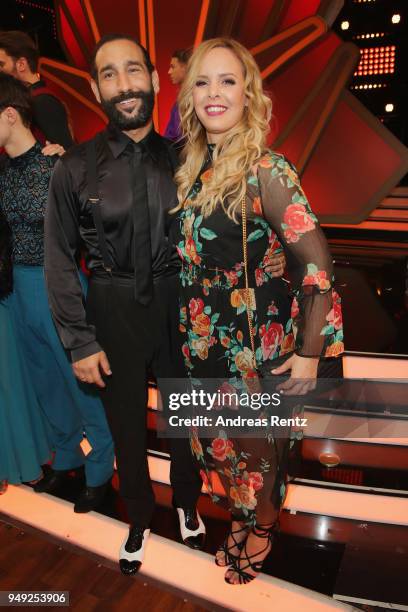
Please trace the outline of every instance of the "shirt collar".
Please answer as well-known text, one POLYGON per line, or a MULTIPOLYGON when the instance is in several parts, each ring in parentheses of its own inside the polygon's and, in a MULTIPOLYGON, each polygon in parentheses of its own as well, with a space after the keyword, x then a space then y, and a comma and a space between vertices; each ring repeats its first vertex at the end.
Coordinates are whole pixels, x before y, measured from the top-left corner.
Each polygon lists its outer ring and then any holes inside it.
MULTIPOLYGON (((133 140, 111 123, 110 123, 106 130, 106 135, 107 141, 112 153, 115 158, 119 157, 124 151, 129 144, 133 144, 133 140)), ((157 162, 160 150, 161 138, 153 128, 148 133, 140 142, 136 143, 142 145, 149 155, 157 162)))
POLYGON ((46 82, 41 77, 39 81, 37 81, 29 86, 30 90, 34 90, 40 88, 42 88, 41 89, 46 87, 46 82))

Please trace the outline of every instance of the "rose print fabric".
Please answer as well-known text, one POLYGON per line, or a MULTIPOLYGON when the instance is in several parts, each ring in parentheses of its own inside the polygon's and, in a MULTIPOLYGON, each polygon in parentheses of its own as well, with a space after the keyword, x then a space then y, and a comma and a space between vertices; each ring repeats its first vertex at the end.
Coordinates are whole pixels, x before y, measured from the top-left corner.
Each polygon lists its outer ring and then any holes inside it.
MULTIPOLYGON (((333 287, 333 269, 331 256, 323 233, 302 189, 296 169, 283 155, 270 151, 255 165, 247 178, 247 202, 248 266, 257 368, 266 362, 281 363, 294 352, 302 356, 337 356, 344 350, 340 298, 333 287), (267 270, 272 256, 284 249, 287 262, 287 277, 273 279, 267 270)), ((233 386, 240 380, 247 380, 257 375, 253 367, 245 301, 245 290, 242 242, 242 226, 230 220, 221 207, 205 219, 191 204, 213 170, 207 165, 194 185, 184 206, 173 223, 173 238, 182 262, 180 277, 180 330, 185 339, 182 348, 186 369, 192 378, 223 378, 233 386)), ((215 501, 227 501, 233 513, 249 522, 270 523, 276 521, 288 478, 287 463, 296 434, 288 429, 287 436, 278 438, 265 431, 265 439, 228 439, 224 431, 219 431, 217 439, 202 441, 192 432, 192 450, 202 467, 202 475, 215 501), (214 471, 218 473, 226 497, 215 494, 212 481, 214 471)))

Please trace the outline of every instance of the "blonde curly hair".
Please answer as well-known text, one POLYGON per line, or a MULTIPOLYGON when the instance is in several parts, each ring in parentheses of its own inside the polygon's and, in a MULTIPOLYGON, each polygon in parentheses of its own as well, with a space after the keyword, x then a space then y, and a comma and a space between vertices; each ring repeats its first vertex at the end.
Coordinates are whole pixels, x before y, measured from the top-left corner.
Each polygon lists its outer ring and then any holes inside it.
POLYGON ((204 42, 197 47, 189 61, 186 75, 179 94, 178 101, 182 133, 186 140, 181 156, 182 162, 174 178, 178 186, 178 205, 172 212, 179 210, 184 206, 190 191, 207 155, 207 142, 205 129, 200 122, 194 109, 192 93, 200 70, 201 63, 206 54, 216 48, 225 48, 231 50, 241 63, 243 69, 245 93, 247 100, 247 106, 239 123, 226 133, 220 142, 216 144, 213 153, 213 169, 196 198, 188 203, 201 209, 200 213, 207 217, 220 205, 229 217, 237 223, 237 211, 240 207, 240 202, 246 191, 246 176, 256 162, 266 152, 266 141, 272 109, 272 103, 269 97, 264 93, 259 68, 253 57, 247 49, 237 41, 227 38, 214 38, 204 42))

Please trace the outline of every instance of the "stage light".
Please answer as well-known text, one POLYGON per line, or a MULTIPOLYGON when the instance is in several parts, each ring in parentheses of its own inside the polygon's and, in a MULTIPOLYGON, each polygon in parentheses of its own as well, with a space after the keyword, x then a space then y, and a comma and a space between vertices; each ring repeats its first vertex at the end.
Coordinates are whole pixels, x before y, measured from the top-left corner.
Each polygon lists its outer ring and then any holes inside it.
POLYGON ((387 103, 385 106, 385 111, 389 113, 393 112, 394 108, 394 105, 391 103, 387 103))
POLYGON ((393 15, 391 20, 393 24, 396 24, 400 22, 401 21, 401 17, 400 14, 395 14, 393 15))
POLYGON ((344 30, 348 30, 350 26, 350 25, 349 21, 345 21, 341 22, 341 29, 344 30))
POLYGON ((386 73, 391 74, 395 72, 395 46, 389 46, 387 47, 369 47, 360 49, 360 53, 361 57, 359 65, 357 69, 357 74, 361 76, 367 74, 382 74, 386 73))
POLYGON ((374 33, 358 34, 353 36, 353 39, 359 39, 378 38, 382 37, 385 35, 384 32, 376 32, 378 33, 374 33))

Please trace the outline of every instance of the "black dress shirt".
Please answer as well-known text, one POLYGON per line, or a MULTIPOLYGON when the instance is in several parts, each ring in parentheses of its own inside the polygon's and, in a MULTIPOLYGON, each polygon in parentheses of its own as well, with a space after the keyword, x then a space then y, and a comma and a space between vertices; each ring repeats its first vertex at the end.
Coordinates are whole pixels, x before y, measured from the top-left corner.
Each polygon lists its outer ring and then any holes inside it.
MULTIPOLYGON (((45 221, 45 270, 50 306, 59 335, 65 348, 71 352, 72 361, 77 361, 101 350, 95 339, 95 329, 87 323, 77 263, 79 251, 84 247, 86 264, 91 273, 103 272, 103 264, 92 214, 86 168, 85 146, 81 144, 70 149, 56 164, 50 184, 45 221)), ((131 176, 133 141, 113 126, 109 127, 95 137, 101 217, 106 238, 107 247, 115 275, 133 278, 134 273, 133 248, 133 182, 138 178, 131 176)), ((177 202, 176 189, 173 179, 176 158, 169 142, 152 130, 140 143, 144 151, 142 164, 145 176, 150 222, 151 262, 154 281, 167 274, 177 273, 179 259, 176 252, 168 249, 168 234, 171 217, 168 212, 177 202)))
POLYGON ((48 86, 43 79, 29 86, 33 94, 33 123, 40 131, 49 142, 60 144, 67 150, 74 144, 71 132, 69 126, 69 121, 66 108, 62 102, 56 96, 46 92, 35 95, 35 91, 40 91, 48 86))

